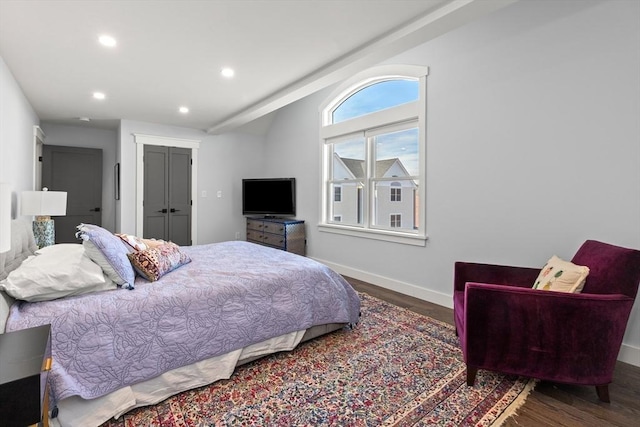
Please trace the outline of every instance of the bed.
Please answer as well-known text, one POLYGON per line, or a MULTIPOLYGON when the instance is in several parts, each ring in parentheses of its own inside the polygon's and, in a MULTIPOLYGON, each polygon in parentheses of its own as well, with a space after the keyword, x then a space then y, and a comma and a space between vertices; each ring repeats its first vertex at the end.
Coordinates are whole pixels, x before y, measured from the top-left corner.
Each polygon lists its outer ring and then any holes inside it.
MULTIPOLYGON (((50 424, 64 426, 97 426, 136 407, 155 404, 174 394, 230 377, 236 366, 274 352, 291 350, 302 342, 359 322, 360 302, 356 292, 339 274, 311 259, 243 241, 236 241, 188 247, 170 248, 177 258, 177 266, 149 281, 148 271, 136 268, 137 275, 121 285, 110 279, 113 274, 95 259, 92 266, 73 262, 74 256, 86 264, 90 251, 97 248, 84 244, 58 245, 37 251, 29 222, 15 219, 12 225, 12 250, 0 256, 0 291, 0 331, 11 331, 51 323, 53 366, 49 379, 51 405, 55 412, 50 424), (98 285, 79 294, 76 289, 61 297, 53 296, 40 289, 32 301, 14 300, 7 292, 13 293, 11 286, 22 271, 32 279, 39 276, 29 270, 34 261, 44 262, 51 256, 56 270, 66 264, 74 264, 75 271, 66 277, 79 277, 78 268, 94 271, 97 266, 104 280, 98 285), (42 292, 44 301, 38 301, 42 292)), ((130 265, 137 265, 132 254, 143 254, 127 248, 130 265)))

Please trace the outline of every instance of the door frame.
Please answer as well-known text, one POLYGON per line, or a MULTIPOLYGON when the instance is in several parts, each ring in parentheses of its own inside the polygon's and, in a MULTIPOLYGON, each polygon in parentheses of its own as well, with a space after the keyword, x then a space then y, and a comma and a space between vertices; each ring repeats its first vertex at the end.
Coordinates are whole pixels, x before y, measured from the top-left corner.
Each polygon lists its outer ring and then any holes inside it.
POLYGON ((191 169, 191 199, 192 203, 191 222, 191 235, 192 245, 198 244, 197 239, 198 207, 197 188, 198 153, 201 140, 193 140, 134 133, 133 134, 136 145, 136 236, 143 236, 144 215, 143 206, 144 184, 144 145, 151 145, 183 148, 187 148, 191 149, 192 166, 191 169))
POLYGON ((40 191, 42 187, 42 162, 43 148, 45 137, 43 130, 37 125, 33 125, 33 144, 34 154, 33 177, 33 186, 32 190, 36 191, 40 191))

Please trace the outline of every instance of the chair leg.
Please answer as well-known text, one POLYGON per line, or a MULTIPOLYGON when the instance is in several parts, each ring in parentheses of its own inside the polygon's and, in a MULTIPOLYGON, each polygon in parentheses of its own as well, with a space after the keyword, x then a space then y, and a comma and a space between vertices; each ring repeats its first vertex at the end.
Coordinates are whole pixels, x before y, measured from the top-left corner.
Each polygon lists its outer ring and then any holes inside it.
POLYGON ((598 396, 601 401, 606 403, 610 403, 610 401, 608 385, 598 385, 600 386, 596 386, 596 391, 598 396))
POLYGON ((478 369, 477 367, 472 367, 468 365, 467 366, 467 385, 469 386, 473 386, 475 381, 475 379, 478 369))

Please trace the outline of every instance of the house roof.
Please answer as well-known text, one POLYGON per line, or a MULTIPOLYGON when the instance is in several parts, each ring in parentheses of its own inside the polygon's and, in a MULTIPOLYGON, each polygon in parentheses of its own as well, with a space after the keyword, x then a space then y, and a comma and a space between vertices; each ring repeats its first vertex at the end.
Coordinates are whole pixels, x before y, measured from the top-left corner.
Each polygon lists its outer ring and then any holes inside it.
MULTIPOLYGON (((354 178, 359 177, 365 177, 365 161, 363 160, 348 158, 341 157, 337 156, 349 170, 352 174, 354 178)), ((376 173, 376 178, 380 178, 385 177, 387 172, 394 164, 399 163, 404 170, 404 168, 399 158, 391 158, 376 161, 376 165, 375 169, 376 173)))

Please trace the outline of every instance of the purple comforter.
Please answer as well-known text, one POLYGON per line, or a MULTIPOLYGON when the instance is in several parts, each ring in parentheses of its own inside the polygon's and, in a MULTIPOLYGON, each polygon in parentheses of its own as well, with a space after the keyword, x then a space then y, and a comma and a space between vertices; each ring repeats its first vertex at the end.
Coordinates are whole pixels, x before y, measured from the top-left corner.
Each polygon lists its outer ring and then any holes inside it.
POLYGON ((52 324, 52 353, 54 362, 50 377, 52 398, 56 401, 75 395, 88 399, 101 396, 128 385, 150 379, 170 370, 287 333, 326 323, 354 323, 358 321, 360 302, 356 293, 342 277, 327 267, 310 259, 249 243, 238 241, 180 248, 192 258, 192 262, 151 283, 138 277, 135 290, 117 289, 45 302, 13 304, 7 325, 7 332, 48 323, 52 324))

